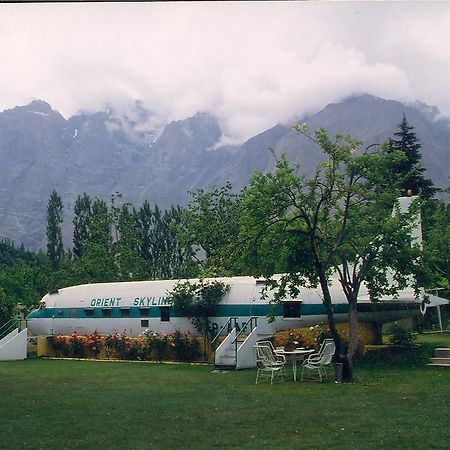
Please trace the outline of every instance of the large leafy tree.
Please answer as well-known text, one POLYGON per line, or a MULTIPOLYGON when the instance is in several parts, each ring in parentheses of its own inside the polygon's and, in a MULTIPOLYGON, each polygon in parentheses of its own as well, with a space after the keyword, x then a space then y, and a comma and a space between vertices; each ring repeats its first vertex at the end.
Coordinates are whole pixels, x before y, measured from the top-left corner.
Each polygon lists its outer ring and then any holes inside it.
POLYGON ((450 205, 442 200, 435 200, 432 205, 427 210, 427 225, 425 229, 425 246, 426 254, 430 259, 433 276, 433 287, 438 287, 446 290, 448 295, 450 292, 450 205))
POLYGON ((418 250, 412 246, 408 234, 408 219, 402 214, 391 215, 396 195, 395 175, 390 169, 404 157, 399 152, 381 153, 367 153, 355 156, 361 144, 348 136, 337 135, 334 139, 330 139, 325 129, 318 129, 313 136, 303 127, 295 126, 294 129, 316 142, 326 155, 328 161, 318 167, 314 176, 308 178, 297 174, 297 167, 291 167, 284 156, 278 158, 275 173, 255 173, 243 197, 243 213, 241 217, 240 244, 241 256, 255 274, 271 275, 277 267, 274 261, 281 260, 287 271, 279 284, 276 299, 282 298, 286 293, 297 294, 305 287, 320 287, 331 333, 337 345, 337 352, 344 364, 344 376, 346 380, 352 380, 352 365, 358 346, 357 321, 357 301, 363 281, 368 286, 371 297, 375 300, 386 294, 393 296, 410 281, 409 276, 414 269, 418 250), (337 278, 349 304, 350 344, 346 353, 342 347, 340 337, 336 329, 330 283, 333 273, 337 278))
POLYGON ((388 151, 391 152, 399 151, 403 153, 405 157, 396 164, 392 169, 395 174, 401 179, 401 195, 406 195, 409 190, 414 195, 421 195, 422 198, 431 198, 436 191, 431 180, 426 178, 424 174, 425 169, 422 165, 421 158, 421 144, 414 131, 414 127, 409 125, 404 114, 401 124, 398 124, 398 131, 394 134, 394 138, 388 140, 388 151))
POLYGON ((64 256, 62 233, 61 227, 63 222, 63 203, 58 193, 54 190, 51 194, 48 204, 47 211, 47 254, 50 264, 53 269, 57 269, 61 266, 64 256))
POLYGON ((240 226, 239 219, 241 212, 241 201, 242 193, 238 194, 233 192, 231 183, 221 187, 214 186, 210 191, 199 189, 192 194, 192 198, 185 212, 185 227, 180 235, 185 243, 197 249, 197 262, 203 276, 221 276, 238 274, 242 271, 233 255, 234 251, 237 244, 240 226))
POLYGON ((47 291, 48 281, 45 271, 37 265, 16 264, 0 269, 0 323, 9 320, 18 312, 26 313, 35 306, 41 298, 47 291))

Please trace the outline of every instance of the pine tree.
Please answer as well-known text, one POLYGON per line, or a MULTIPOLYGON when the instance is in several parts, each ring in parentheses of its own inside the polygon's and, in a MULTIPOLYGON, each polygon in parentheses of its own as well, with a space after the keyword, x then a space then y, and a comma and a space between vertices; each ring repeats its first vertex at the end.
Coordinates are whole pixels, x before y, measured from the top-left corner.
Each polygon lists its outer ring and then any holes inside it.
POLYGON ((64 255, 63 243, 61 226, 63 222, 63 203, 58 193, 54 190, 51 194, 48 204, 47 211, 47 254, 51 266, 54 270, 60 268, 64 255))
POLYGON ((389 152, 400 151, 405 155, 405 159, 398 163, 394 169, 395 173, 402 179, 401 184, 402 190, 401 195, 411 194, 416 195, 420 194, 424 198, 431 198, 436 191, 431 180, 424 177, 425 168, 422 165, 421 161, 422 157, 420 152, 421 144, 414 131, 414 127, 410 126, 407 121, 405 115, 403 115, 403 121, 398 125, 399 130, 394 134, 395 138, 389 140, 388 146, 389 152))

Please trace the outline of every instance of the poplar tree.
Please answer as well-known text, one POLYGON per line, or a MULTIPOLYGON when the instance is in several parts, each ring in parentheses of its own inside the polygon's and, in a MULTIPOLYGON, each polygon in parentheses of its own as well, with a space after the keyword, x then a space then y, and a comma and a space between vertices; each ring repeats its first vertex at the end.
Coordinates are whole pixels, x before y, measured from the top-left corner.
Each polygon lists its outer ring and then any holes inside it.
POLYGON ((92 201, 88 194, 85 193, 78 196, 74 206, 74 216, 73 223, 74 227, 73 238, 73 254, 75 258, 81 258, 85 251, 86 244, 89 240, 89 224, 92 217, 92 201))
POLYGON ((60 268, 64 255, 63 243, 61 226, 63 222, 63 203, 57 192, 53 190, 48 203, 47 212, 47 254, 51 266, 54 270, 60 268))

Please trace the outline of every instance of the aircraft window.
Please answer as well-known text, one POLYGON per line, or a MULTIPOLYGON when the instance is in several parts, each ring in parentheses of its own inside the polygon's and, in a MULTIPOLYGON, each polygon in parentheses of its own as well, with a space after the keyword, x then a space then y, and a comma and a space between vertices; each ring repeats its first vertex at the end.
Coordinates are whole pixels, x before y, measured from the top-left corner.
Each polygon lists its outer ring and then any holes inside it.
POLYGON ((149 310, 150 312, 149 308, 139 308, 140 316, 143 317, 149 317, 149 310))
POLYGON ((120 309, 121 318, 122 317, 130 317, 130 309, 128 308, 122 308, 124 309, 120 309))
POLYGON ((141 320, 141 327, 148 328, 149 326, 149 320, 147 319, 143 319, 145 320, 141 320))
POLYGON ((286 302, 282 302, 283 308, 283 317, 286 318, 297 318, 301 317, 301 306, 302 302, 300 301, 295 301, 291 302, 285 301, 286 302))
POLYGON ((86 317, 93 317, 94 315, 94 309, 86 309, 84 310, 85 312, 86 317))
POLYGON ((102 316, 105 317, 111 317, 112 311, 110 308, 103 308, 102 311, 102 316))
POLYGON ((169 322, 170 320, 170 307, 166 306, 162 306, 164 307, 159 307, 160 311, 160 320, 165 322, 169 322))

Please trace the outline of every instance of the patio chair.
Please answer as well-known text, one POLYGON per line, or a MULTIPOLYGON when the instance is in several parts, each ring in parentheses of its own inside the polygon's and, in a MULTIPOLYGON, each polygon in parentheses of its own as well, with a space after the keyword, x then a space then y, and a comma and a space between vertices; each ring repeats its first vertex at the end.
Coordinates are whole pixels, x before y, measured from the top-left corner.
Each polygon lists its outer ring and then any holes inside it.
POLYGON ((274 348, 272 342, 268 340, 263 340, 265 341, 259 341, 255 344, 258 346, 267 346, 271 349, 275 356, 276 360, 282 362, 287 362, 283 353, 274 348))
POLYGON ((272 385, 277 377, 281 382, 284 381, 284 370, 285 360, 283 355, 276 355, 270 346, 259 343, 255 346, 257 371, 256 380, 256 385, 259 379, 270 379, 272 385))
POLYGON ((332 343, 334 346, 334 340, 330 338, 325 338, 327 339, 324 339, 318 351, 309 355, 309 359, 312 360, 319 360, 322 355, 327 343, 332 343))
POLYGON ((327 372, 326 368, 331 366, 331 362, 336 349, 334 341, 330 339, 324 341, 319 351, 319 352, 312 354, 303 362, 302 367, 302 371, 301 380, 306 379, 317 379, 313 376, 317 374, 319 380, 322 381, 322 378, 327 378, 327 372))

